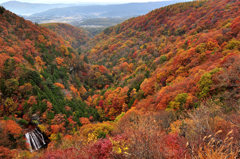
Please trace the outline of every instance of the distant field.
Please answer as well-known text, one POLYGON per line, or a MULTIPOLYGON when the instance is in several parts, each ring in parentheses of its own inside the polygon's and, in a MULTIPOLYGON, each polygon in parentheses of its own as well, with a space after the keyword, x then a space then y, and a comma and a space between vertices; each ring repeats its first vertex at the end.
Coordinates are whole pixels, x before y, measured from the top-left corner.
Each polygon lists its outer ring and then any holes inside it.
POLYGON ((88 27, 94 26, 92 27, 106 27, 115 25, 120 23, 126 20, 128 18, 94 18, 92 19, 88 19, 84 20, 77 25, 81 26, 88 27))
POLYGON ((78 27, 81 27, 90 32, 92 36, 95 36, 96 35, 105 29, 105 28, 119 24, 126 20, 128 18, 95 18, 91 19, 88 19, 84 20, 81 22, 75 22, 71 24, 78 27))

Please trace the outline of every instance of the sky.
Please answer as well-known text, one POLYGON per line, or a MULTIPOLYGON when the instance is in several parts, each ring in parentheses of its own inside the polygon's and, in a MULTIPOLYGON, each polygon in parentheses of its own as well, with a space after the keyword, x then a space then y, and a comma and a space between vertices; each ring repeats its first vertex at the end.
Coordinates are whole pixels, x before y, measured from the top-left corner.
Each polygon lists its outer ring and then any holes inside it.
MULTIPOLYGON (((16 0, 19 1, 23 2, 38 3, 99 3, 97 4, 102 3, 123 3, 140 2, 153 2, 166 1, 168 0, 16 0)), ((0 3, 3 3, 9 1, 11 0, 0 0, 0 3)))

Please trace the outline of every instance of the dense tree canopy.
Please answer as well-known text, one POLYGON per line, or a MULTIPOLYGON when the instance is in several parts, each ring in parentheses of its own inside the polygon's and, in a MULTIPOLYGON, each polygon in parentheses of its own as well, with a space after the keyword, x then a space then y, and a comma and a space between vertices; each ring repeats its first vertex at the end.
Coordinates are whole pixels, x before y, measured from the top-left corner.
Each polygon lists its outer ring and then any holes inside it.
POLYGON ((91 40, 87 32, 66 24, 45 24, 41 26, 34 24, 0 7, 0 139, 0 157, 11 157, 15 154, 29 158, 33 155, 43 158, 62 158, 66 157, 79 158, 170 158, 212 158, 216 157, 233 158, 238 155, 239 134, 240 66, 240 22, 239 10, 240 2, 236 0, 204 0, 184 3, 180 3, 155 10, 145 15, 130 19, 118 25, 106 29, 91 40), (24 132, 32 116, 38 114, 41 124, 37 126, 50 138, 51 142, 47 151, 40 154, 36 152, 31 154, 24 150, 24 132), (17 153, 13 149, 19 149, 17 153))

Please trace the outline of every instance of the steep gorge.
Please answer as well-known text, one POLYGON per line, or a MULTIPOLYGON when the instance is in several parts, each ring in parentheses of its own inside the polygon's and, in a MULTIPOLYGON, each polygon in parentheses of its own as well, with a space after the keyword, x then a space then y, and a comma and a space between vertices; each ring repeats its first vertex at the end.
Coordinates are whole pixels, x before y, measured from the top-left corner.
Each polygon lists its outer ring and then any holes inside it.
POLYGON ((32 115, 37 114, 40 118, 41 123, 39 127, 49 136, 52 144, 59 145, 55 150, 50 148, 44 154, 32 153, 46 158, 53 156, 62 158, 69 153, 72 158, 88 158, 92 156, 96 158, 180 158, 185 157, 192 158, 202 154, 208 154, 205 158, 209 158, 214 149, 203 141, 204 136, 215 135, 215 139, 220 142, 230 135, 236 141, 231 143, 233 148, 231 154, 224 152, 218 153, 230 157, 237 156, 238 151, 239 131, 240 57, 240 21, 239 10, 240 2, 236 0, 205 0, 172 5, 155 10, 146 15, 130 19, 116 26, 108 28, 92 39, 83 30, 64 24, 46 24, 42 26, 35 25, 0 7, 0 35, 1 101, 0 110, 2 135, 4 140, 0 140, 0 148, 6 152, 11 149, 23 147, 22 129, 30 122, 32 115), (14 138, 8 138, 9 133, 14 138), (17 128, 21 130, 15 132, 17 128), (184 145, 188 143, 188 148, 184 145))

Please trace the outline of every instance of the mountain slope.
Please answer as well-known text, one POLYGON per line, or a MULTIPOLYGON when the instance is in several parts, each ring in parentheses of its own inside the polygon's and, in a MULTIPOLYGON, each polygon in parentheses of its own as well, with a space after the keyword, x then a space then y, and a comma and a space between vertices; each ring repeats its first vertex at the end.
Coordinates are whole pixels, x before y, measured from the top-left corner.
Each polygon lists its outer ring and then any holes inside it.
POLYGON ((52 23, 48 24, 42 24, 41 26, 45 27, 51 30, 57 34, 59 36, 63 37, 64 40, 69 43, 72 47, 76 49, 85 44, 86 44, 86 42, 90 40, 90 34, 86 31, 80 28, 75 27, 68 24, 60 23, 52 23))
POLYGON ((1 8, 0 13, 1 75, 0 91, 1 98, 0 117, 0 156, 16 154, 16 156, 28 158, 36 157, 45 158, 170 158, 178 159, 187 158, 237 158, 239 154, 240 111, 239 107, 240 95, 240 21, 239 10, 240 2, 236 0, 207 0, 184 3, 180 3, 155 10, 146 15, 130 19, 119 25, 106 29, 89 42, 87 48, 78 56, 68 43, 47 29, 33 24, 1 8), (51 142, 46 151, 31 153, 21 149, 24 143, 21 130, 36 113, 43 124, 39 126, 50 138, 51 142))
POLYGON ((82 102, 81 96, 86 92, 81 80, 73 72, 84 70, 84 66, 80 69, 80 63, 85 64, 71 46, 64 41, 64 39, 47 29, 43 27, 34 24, 0 7, 0 83, 0 130, 1 134, 0 147, 2 151, 2 146, 13 149, 15 148, 26 149, 24 134, 28 129, 29 123, 33 122, 32 116, 38 116, 43 128, 48 131, 45 133, 50 136, 54 130, 54 125, 58 125, 58 128, 61 129, 61 133, 70 132, 74 126, 81 125, 79 117, 88 117, 97 118, 98 114, 94 108, 90 108, 86 104, 82 102))
MULTIPOLYGON (((106 84, 102 83, 101 87, 96 87, 93 93, 85 101, 88 105, 97 108, 100 116, 104 120, 111 120, 111 122, 95 123, 88 123, 79 129, 79 133, 73 135, 67 139, 63 139, 63 144, 56 149, 47 151, 43 154, 42 158, 53 156, 58 157, 61 153, 64 157, 70 155, 75 158, 80 155, 86 158, 151 158, 155 159, 164 158, 172 159, 213 158, 238 158, 239 154, 240 111, 239 107, 240 95, 240 54, 240 2, 236 0, 206 0, 187 3, 180 3, 155 10, 146 15, 130 19, 118 25, 105 30, 88 43, 88 49, 84 51, 89 63, 95 66, 93 71, 108 72, 112 79, 111 83, 106 84), (66 144, 71 146, 66 148, 66 144)), ((104 79, 97 72, 94 77, 98 81, 104 79)))
MULTIPOLYGON (((185 3, 181 3, 155 10, 146 15, 130 19, 119 25, 107 29, 92 40, 89 45, 91 50, 86 52, 90 62, 105 66, 112 71, 115 80, 114 84, 122 87, 126 86, 129 88, 128 95, 134 90, 137 95, 135 97, 131 96, 125 100, 126 104, 131 105, 134 103, 136 107, 157 110, 165 109, 176 110, 185 110, 196 106, 197 102, 208 97, 220 93, 216 90, 222 89, 220 77, 226 76, 225 71, 229 72, 226 80, 230 82, 231 72, 236 71, 239 57, 239 1, 230 0, 218 1, 208 1, 200 1, 185 3), (187 103, 176 106, 171 104, 181 95, 183 95, 191 101, 187 103), (231 70, 227 67, 229 60, 235 61, 231 70)), ((233 83, 226 82, 224 88, 230 93, 229 85, 235 85, 236 94, 231 96, 238 98, 238 79, 233 83)), ((109 114, 111 106, 103 105, 106 114, 109 114)), ((121 114, 121 107, 115 111, 121 114)), ((226 102, 230 99, 224 97, 226 102)), ((238 72, 235 76, 239 76, 238 72)))

